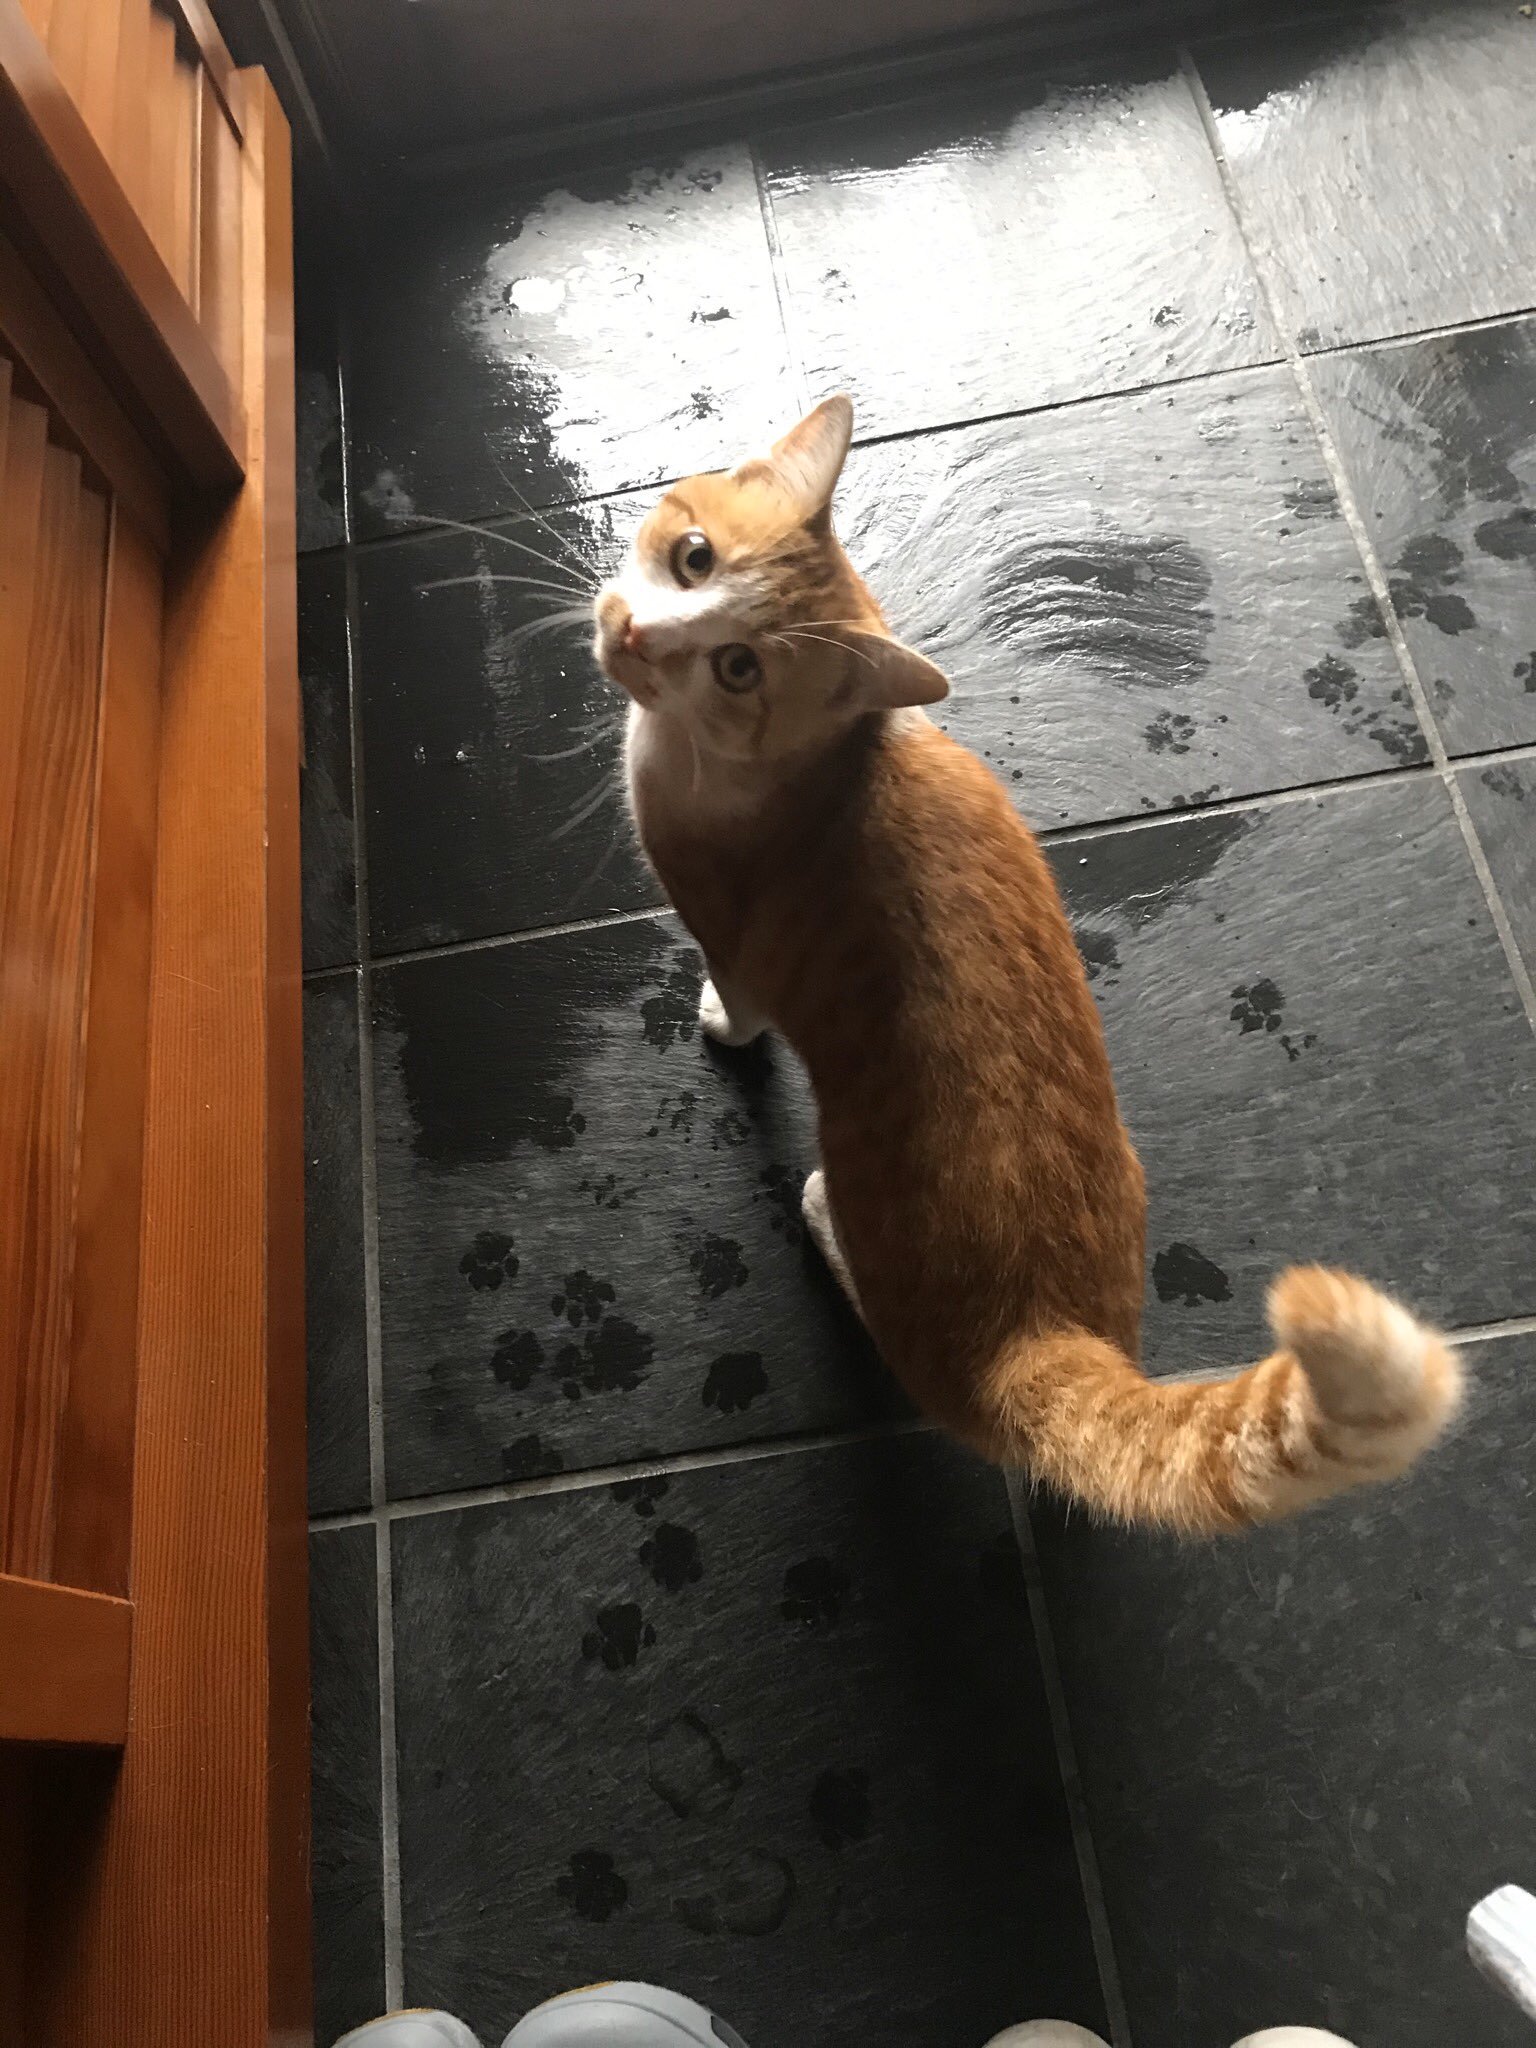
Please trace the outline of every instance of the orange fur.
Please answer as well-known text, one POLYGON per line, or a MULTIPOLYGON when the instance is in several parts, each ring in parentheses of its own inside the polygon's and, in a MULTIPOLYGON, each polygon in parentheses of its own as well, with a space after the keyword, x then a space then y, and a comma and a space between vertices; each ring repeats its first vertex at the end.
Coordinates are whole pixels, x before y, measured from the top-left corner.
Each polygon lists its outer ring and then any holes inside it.
POLYGON ((832 533, 828 505, 852 424, 846 399, 821 406, 770 454, 727 475, 695 477, 668 493, 641 531, 625 573, 598 598, 598 659, 631 694, 630 791, 645 852, 706 956, 721 1003, 712 1027, 741 1039, 771 1021, 806 1063, 818 1103, 826 1202, 820 1233, 887 1362, 922 1409, 988 1457, 1025 1468, 1103 1514, 1201 1532, 1238 1527, 1407 1466, 1455 1408, 1459 1368, 1444 1343, 1360 1279, 1295 1269, 1276 1282, 1269 1307, 1280 1348, 1263 1362, 1221 1383, 1151 1383, 1135 1365, 1143 1285, 1144 1177, 1118 1111, 1096 1008, 1049 867, 994 776, 911 707, 943 694, 937 670, 896 641, 832 533), (718 688, 708 658, 721 641, 753 648, 762 678, 742 696, 718 688), (699 588, 677 596, 672 550, 690 531, 708 536, 716 565, 699 588))

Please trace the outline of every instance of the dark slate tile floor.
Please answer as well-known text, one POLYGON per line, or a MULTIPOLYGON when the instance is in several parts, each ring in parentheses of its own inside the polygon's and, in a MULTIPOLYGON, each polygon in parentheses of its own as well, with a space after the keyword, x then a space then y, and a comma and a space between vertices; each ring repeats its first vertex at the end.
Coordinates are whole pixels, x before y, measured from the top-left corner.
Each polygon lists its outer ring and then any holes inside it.
POLYGON ((766 439, 796 399, 751 154, 735 144, 632 171, 580 169, 559 184, 521 193, 483 182, 380 224, 350 308, 353 509, 360 533, 376 533, 416 520, 470 518, 610 491, 717 464, 766 439))
POLYGON ((1536 173, 1536 142, 1527 113, 1536 88, 1536 35, 1519 7, 1500 0, 1408 0, 1408 4, 1360 12, 1341 8, 1338 19, 1197 46, 1195 60, 1235 187, 1240 215, 1290 335, 1305 351, 1438 327, 1525 309, 1536 302, 1530 258, 1529 209, 1536 173))
POLYGON ((1536 320, 1525 320, 1432 339, 1332 357, 1313 366, 1311 376, 1356 500, 1389 581, 1392 600, 1449 753, 1464 754, 1536 742, 1536 320))
POLYGON ((1451 1443, 1401 1486, 1341 1502, 1237 1544, 1185 1548, 1048 1514, 1038 1519, 1039 1555, 1137 2048, 1233 2041, 1259 2017, 1330 2028, 1369 2048, 1526 2048, 1530 2025, 1468 1969, 1462 1949, 1465 1910, 1514 1871, 1529 1871, 1532 1786, 1536 1781, 1536 1606, 1536 1337, 1527 1335, 1468 1346, 1472 1399, 1451 1443))
POLYGON ((486 2034, 543 1996, 605 1974, 650 1977, 706 2000, 754 2042, 979 2044, 1023 2009, 1102 2020, 1048 1710, 1030 1637, 1005 1484, 936 1437, 919 1435, 399 1520, 393 1530, 406 1983, 411 1998, 456 2008, 486 2034))
POLYGON ((1517 2038, 1457 1953, 1459 1919, 1482 1887, 1530 1875, 1530 1435, 1536 1424, 1536 997, 1536 394, 1530 85, 1536 30, 1510 5, 1330 9, 1309 25, 948 86, 918 107, 874 105, 534 183, 501 170, 380 212, 332 320, 311 272, 300 383, 317 1923, 325 2037, 388 2001, 443 1999, 495 2038, 533 1998, 617 1968, 661 1976, 714 2001, 757 2048, 972 2048, 1005 2022, 1048 2010, 1115 2027, 1116 2048, 1210 2048, 1284 2018, 1331 2024, 1369 2048, 1517 2038), (698 963, 630 843, 615 782, 618 716, 562 610, 633 529, 658 479, 750 450, 838 381, 860 401, 841 529, 898 623, 955 677, 945 716, 1049 836, 1151 1183, 1146 1358, 1161 1375, 1252 1356, 1266 1278, 1292 1256, 1354 1262, 1475 1341, 1476 1393, 1453 1444, 1409 1484, 1238 1544, 1184 1552, 1033 1511, 1040 1581, 1020 1578, 1002 1484, 913 1423, 801 1238, 794 1196, 815 1151, 811 1103, 785 1052, 717 1056, 695 1032, 698 963), (1073 1846, 1103 1873, 1087 1906, 1073 1846))

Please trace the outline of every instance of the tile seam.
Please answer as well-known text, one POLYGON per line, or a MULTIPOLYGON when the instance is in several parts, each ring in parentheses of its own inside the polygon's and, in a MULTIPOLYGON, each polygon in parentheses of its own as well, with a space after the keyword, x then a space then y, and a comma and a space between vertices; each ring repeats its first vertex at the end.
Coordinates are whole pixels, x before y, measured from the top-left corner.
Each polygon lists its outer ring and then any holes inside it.
POLYGON ((1283 318, 1269 264, 1252 235, 1221 140, 1213 108, 1188 44, 1180 45, 1179 58, 1217 166, 1226 199, 1286 355, 1286 359, 1308 416, 1430 751, 1432 765, 1444 787, 1505 956, 1507 967, 1531 1032, 1536 1035, 1536 988, 1459 784, 1457 766, 1446 747, 1390 592, 1388 581, 1303 356, 1283 318))
POLYGON ((374 1101, 369 876, 366 826, 355 549, 349 545, 345 560, 357 926, 358 1104, 360 1141, 369 1495, 373 1521, 379 1718, 377 1759, 380 1805, 381 1938, 386 2009, 403 2004, 403 1945, 399 1856, 399 1813, 395 1710, 393 1589, 390 1526, 381 1512, 388 1497, 384 1436, 375 1105, 374 1101))
POLYGON ((1015 1537, 1024 1567, 1026 1605, 1050 1721, 1057 1762, 1067 1808, 1092 1945, 1100 1979, 1113 2048, 1133 2048, 1130 2023, 1086 1797, 1034 1539, 1024 1475, 1011 1470, 1004 1475, 1015 1537))
MULTIPOLYGON (((1320 782, 1295 784, 1186 808, 1142 813, 1122 813, 1108 819, 1075 824, 1031 828, 1037 840, 1046 845, 1068 845, 1167 826, 1177 822, 1253 812, 1316 799, 1341 798, 1415 780, 1445 779, 1432 759, 1419 763, 1320 782)), ((597 931, 651 919, 679 923, 678 913, 667 903, 600 914, 590 918, 538 926, 374 956, 369 965, 379 972, 423 961, 597 931)), ((1536 741, 1450 757, 1449 773, 1453 775, 1507 762, 1536 759, 1536 741)), ((306 984, 356 971, 358 962, 312 970, 305 975, 306 984)))
POLYGON ((781 235, 766 173, 755 137, 750 137, 745 144, 753 176, 781 330, 798 408, 802 414, 810 408, 810 392, 797 330, 791 318, 791 297, 781 235))
MULTIPOLYGON (((904 1418, 843 1430, 765 1439, 746 1444, 686 1451, 596 1466, 535 1479, 462 1488, 313 1516, 309 1525, 313 1533, 404 1520, 481 1505, 503 1505, 563 1492, 579 1492, 641 1477, 672 1476, 898 1438, 910 1434, 936 1433, 936 1426, 922 1418, 904 1418)), ((1512 1337, 1536 1334, 1536 1312, 1445 1330, 1447 1340, 1460 1348, 1512 1337)), ((1231 1377, 1232 1365, 1219 1365, 1177 1373, 1150 1375, 1157 1384, 1188 1384, 1231 1377)))

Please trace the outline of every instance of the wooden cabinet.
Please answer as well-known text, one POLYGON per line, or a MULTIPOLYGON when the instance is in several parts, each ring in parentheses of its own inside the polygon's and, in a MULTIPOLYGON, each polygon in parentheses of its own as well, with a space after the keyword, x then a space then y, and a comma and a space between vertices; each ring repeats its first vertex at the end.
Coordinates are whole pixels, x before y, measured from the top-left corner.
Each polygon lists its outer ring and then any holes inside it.
POLYGON ((0 2037, 40 2048, 245 2048, 309 2040, 296 660, 294 626, 291 211, 287 128, 262 74, 236 71, 199 0, 0 0, 0 2037))

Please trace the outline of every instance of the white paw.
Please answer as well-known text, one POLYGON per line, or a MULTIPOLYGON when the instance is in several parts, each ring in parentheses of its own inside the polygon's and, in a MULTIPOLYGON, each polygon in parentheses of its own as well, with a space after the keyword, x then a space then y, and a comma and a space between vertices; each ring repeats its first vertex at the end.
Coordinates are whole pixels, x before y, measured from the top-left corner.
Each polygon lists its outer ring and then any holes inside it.
POLYGON ((702 988, 699 1007, 699 1020, 702 1031, 709 1039, 724 1046, 738 1048, 748 1045, 760 1033, 755 1029, 742 1029, 735 1025, 712 980, 706 979, 702 988))
POLYGON ((821 1227, 829 1225, 829 1212, 823 1168, 818 1167, 809 1174, 803 1188, 801 1206, 802 1214, 814 1233, 821 1227))

